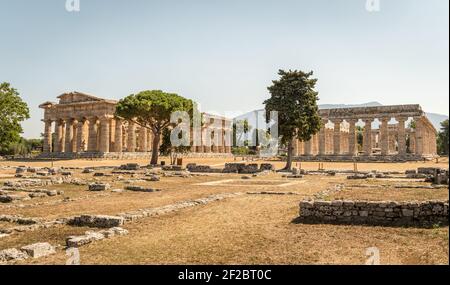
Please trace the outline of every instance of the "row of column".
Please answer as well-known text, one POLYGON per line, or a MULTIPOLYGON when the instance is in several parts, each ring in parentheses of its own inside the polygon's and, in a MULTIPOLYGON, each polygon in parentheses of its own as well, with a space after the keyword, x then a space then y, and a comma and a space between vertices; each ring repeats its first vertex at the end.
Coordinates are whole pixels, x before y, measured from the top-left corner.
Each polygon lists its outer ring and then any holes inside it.
MULTIPOLYGON (((210 126, 206 127, 203 127, 200 133, 195 133, 195 134, 199 136, 199 141, 201 141, 201 146, 193 146, 191 151, 198 153, 231 153, 232 146, 231 145, 231 136, 232 128, 213 128, 210 126)), ((194 134, 194 130, 191 130, 191 134, 194 134)), ((191 144, 194 138, 191 136, 191 144)))
MULTIPOLYGON (((95 117, 84 119, 60 119, 55 121, 49 120, 45 120, 44 141, 44 147, 43 151, 46 153, 51 152, 71 153, 80 152, 123 152, 121 151, 134 152, 137 150, 136 133, 136 127, 134 123, 129 123, 126 134, 123 120, 113 118, 113 117, 106 116, 99 118, 95 117), (55 138, 53 143, 52 130, 52 126, 54 122, 55 138)), ((146 128, 141 127, 140 132, 139 152, 150 151, 147 142, 151 138, 150 131, 146 128)))
MULTIPOLYGON (((348 133, 343 131, 341 127, 343 120, 339 119, 334 119, 330 122, 333 124, 331 143, 326 127, 329 123, 329 119, 323 119, 322 127, 318 134, 318 148, 317 155, 328 155, 327 150, 332 143, 332 155, 349 155, 354 156, 358 154, 357 126, 356 125, 359 119, 348 119, 344 120, 348 123, 348 133)), ((433 145, 435 138, 429 128, 423 128, 423 123, 421 118, 415 118, 416 124, 416 130, 414 140, 416 154, 432 153, 435 148, 433 145)), ((364 155, 372 155, 373 150, 372 137, 372 124, 374 120, 372 118, 368 119, 363 119, 364 125, 362 150, 364 155)), ((379 119, 380 121, 380 143, 381 155, 389 155, 389 129, 388 124, 391 118, 389 117, 383 117, 379 119)), ((407 149, 406 140, 407 136, 405 127, 406 117, 399 117, 395 119, 398 121, 398 137, 397 141, 398 145, 398 155, 406 155, 407 149)), ((301 152, 305 155, 313 155, 313 145, 316 143, 317 137, 313 136, 311 140, 303 143, 298 141, 294 141, 294 155, 300 155, 301 152)))
MULTIPOLYGON (((144 152, 151 151, 153 147, 153 134, 150 129, 139 126, 132 122, 125 122, 116 118, 106 116, 99 118, 95 117, 86 119, 60 119, 55 121, 49 120, 45 120, 44 139, 44 153, 55 152, 67 153, 86 152, 144 152), (55 130, 55 139, 53 143, 52 136, 53 122, 55 130)), ((205 129, 201 132, 202 140, 202 146, 192 146, 192 152, 205 153, 231 153, 231 144, 226 142, 226 130, 220 129, 205 129), (206 134, 214 134, 221 142, 210 139, 204 145, 206 134), (222 135, 217 135, 220 131, 222 135)), ((231 132, 231 129, 227 131, 231 132)))

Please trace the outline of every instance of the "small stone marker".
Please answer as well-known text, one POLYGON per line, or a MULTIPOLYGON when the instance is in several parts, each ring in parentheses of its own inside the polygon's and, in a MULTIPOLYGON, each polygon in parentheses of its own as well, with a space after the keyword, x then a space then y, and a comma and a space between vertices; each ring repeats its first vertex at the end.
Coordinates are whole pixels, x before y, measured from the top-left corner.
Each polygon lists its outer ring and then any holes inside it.
POLYGON ((47 256, 55 253, 55 249, 53 246, 46 242, 42 243, 37 243, 25 246, 21 248, 21 250, 27 253, 30 257, 37 258, 47 256))

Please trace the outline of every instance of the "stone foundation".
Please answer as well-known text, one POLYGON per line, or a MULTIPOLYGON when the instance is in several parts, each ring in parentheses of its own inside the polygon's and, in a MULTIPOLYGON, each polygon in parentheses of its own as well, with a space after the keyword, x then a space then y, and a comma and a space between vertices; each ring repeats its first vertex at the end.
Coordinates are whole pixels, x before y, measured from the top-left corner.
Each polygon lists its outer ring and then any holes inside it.
POLYGON ((118 227, 123 225, 124 221, 122 217, 102 215, 80 215, 82 216, 75 217, 69 220, 68 223, 69 225, 80 226, 94 227, 101 228, 105 228, 118 227))
MULTIPOLYGON (((50 153, 41 153, 35 158, 40 159, 125 159, 151 159, 151 152, 120 152, 122 153, 114 152, 103 153, 101 152, 81 152, 77 153, 59 152, 54 152, 50 153)), ((185 158, 229 158, 234 156, 230 153, 189 153, 182 156, 185 158)))
POLYGON ((375 225, 398 226, 431 226, 436 224, 447 225, 449 220, 448 213, 449 201, 400 202, 374 201, 370 202, 364 201, 346 201, 337 200, 333 201, 304 201, 300 202, 300 215, 297 221, 305 223, 321 223, 344 224, 364 224, 375 225))
POLYGON ((340 155, 304 155, 300 156, 295 156, 292 161, 316 161, 320 162, 324 161, 335 162, 355 162, 353 161, 360 162, 399 162, 416 161, 431 160, 435 158, 435 156, 408 155, 404 156, 392 155, 388 155, 384 156, 380 155, 365 156, 361 155, 362 156, 340 155))

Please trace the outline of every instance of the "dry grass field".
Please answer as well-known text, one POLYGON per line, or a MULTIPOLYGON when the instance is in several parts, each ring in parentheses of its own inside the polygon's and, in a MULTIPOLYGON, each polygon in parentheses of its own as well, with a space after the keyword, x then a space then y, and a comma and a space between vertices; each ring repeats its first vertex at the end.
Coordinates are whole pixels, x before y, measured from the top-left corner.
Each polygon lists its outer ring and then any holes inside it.
MULTIPOLYGON (((19 215, 50 220, 84 214, 99 214, 112 215, 141 209, 154 208, 223 193, 243 193, 237 196, 169 213, 128 222, 123 226, 130 234, 99 241, 80 247, 81 264, 364 264, 366 259, 365 250, 370 247, 379 247, 382 264, 449 264, 448 227, 426 228, 334 225, 322 224, 301 224, 294 221, 299 211, 299 201, 317 197, 328 200, 337 199, 370 200, 377 201, 448 200, 448 188, 432 189, 426 188, 431 184, 411 179, 382 179, 348 180, 343 173, 335 176, 319 175, 306 175, 301 179, 289 179, 276 172, 243 180, 240 174, 193 174, 190 178, 161 176, 161 180, 154 182, 140 180, 144 175, 144 169, 133 175, 122 174, 100 177, 81 173, 82 169, 75 169, 73 177, 88 182, 99 181, 109 183, 112 189, 123 189, 128 185, 140 185, 162 190, 150 193, 128 191, 118 192, 113 191, 89 192, 86 185, 61 184, 34 188, 65 191, 63 195, 0 204, 0 214, 19 215), (246 192, 284 192, 290 195, 250 194, 246 192), (337 188, 341 190, 320 195, 324 190, 337 188)), ((15 233, 0 239, 0 250, 41 242, 47 242, 58 246, 56 254, 37 259, 28 259, 18 264, 65 264, 67 258, 64 247, 66 237, 73 235, 81 235, 90 228, 63 225, 55 227, 15 233)), ((38 167, 73 167, 116 166, 130 162, 146 165, 148 161, 93 160, 73 160, 69 161, 36 161, 20 162, 0 161, 0 186, 6 181, 14 180, 15 168, 6 167, 23 165, 38 167)), ((358 170, 399 171, 427 166, 448 168, 448 159, 442 159, 438 162, 398 163, 358 163, 358 170)), ((220 167, 234 159, 192 159, 184 159, 184 164, 192 162, 220 167)), ((353 163, 323 163, 326 170, 353 170, 353 163)), ((301 167, 307 170, 317 170, 318 162, 302 162, 301 167)), ((0 230, 17 225, 7 222, 0 222, 0 230)), ((95 171, 110 174, 112 169, 95 171)), ((273 162, 279 169, 283 162, 273 162)))

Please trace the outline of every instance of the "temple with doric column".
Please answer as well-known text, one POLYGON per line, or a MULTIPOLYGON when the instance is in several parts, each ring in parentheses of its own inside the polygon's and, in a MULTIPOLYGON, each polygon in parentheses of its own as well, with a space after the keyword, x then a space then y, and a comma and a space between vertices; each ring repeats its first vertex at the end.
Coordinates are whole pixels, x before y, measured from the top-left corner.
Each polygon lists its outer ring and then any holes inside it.
MULTIPOLYGON (((44 143, 42 157, 106 157, 110 158, 117 157, 143 157, 151 155, 153 138, 151 130, 135 123, 123 120, 114 116, 117 101, 99 98, 94 96, 78 92, 70 92, 58 96, 59 103, 46 102, 38 106, 44 110, 44 143)), ((203 114, 207 120, 202 126, 200 143, 192 148, 192 152, 207 155, 231 155, 231 146, 230 135, 232 131, 232 120, 209 114, 203 114)))
POLYGON ((323 123, 320 132, 306 142, 294 140, 294 156, 300 159, 315 160, 325 159, 330 160, 351 160, 355 159, 370 160, 416 160, 435 157, 437 155, 436 142, 437 131, 425 115, 419 105, 397 105, 393 106, 361 107, 349 108, 321 109, 319 113, 323 123))

